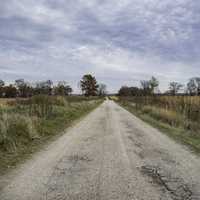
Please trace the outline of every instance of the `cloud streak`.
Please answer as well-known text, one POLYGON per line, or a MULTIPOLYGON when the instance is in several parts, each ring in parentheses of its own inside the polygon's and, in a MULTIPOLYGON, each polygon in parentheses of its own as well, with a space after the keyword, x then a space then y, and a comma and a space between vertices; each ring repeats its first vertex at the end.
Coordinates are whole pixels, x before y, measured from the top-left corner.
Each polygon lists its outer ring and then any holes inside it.
POLYGON ((175 80, 184 82, 190 77, 200 75, 199 68, 199 60, 200 47, 198 44, 198 38, 200 30, 200 3, 193 0, 167 0, 163 1, 155 0, 108 0, 87 0, 70 0, 66 1, 62 0, 39 0, 36 2, 32 0, 8 0, 0 3, 0 64, 1 78, 8 80, 23 77, 30 80, 50 78, 56 81, 62 79, 67 80, 72 83, 75 88, 77 86, 77 82, 84 73, 94 73, 100 81, 107 83, 110 91, 116 91, 120 85, 129 84, 138 84, 138 80, 148 78, 152 75, 157 76, 162 82, 161 89, 166 89, 168 81, 175 80))

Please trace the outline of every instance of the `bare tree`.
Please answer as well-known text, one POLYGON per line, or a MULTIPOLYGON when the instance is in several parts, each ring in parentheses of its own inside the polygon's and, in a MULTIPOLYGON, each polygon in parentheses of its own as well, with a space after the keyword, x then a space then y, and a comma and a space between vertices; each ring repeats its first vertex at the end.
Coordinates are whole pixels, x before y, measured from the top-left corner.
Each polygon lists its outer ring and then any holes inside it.
POLYGON ((36 86, 34 90, 35 92, 35 94, 41 94, 50 95, 52 94, 52 90, 53 82, 50 80, 45 81, 36 83, 36 86))
POLYGON ((151 95, 155 93, 156 87, 157 89, 159 85, 159 81, 153 76, 152 77, 150 80, 143 80, 140 82, 142 90, 143 90, 143 94, 146 95, 151 95))
POLYGON ((56 87, 55 86, 54 91, 55 95, 67 96, 72 93, 72 88, 67 84, 68 83, 64 81, 60 81, 56 87))
POLYGON ((148 80, 143 80, 140 82, 141 86, 143 93, 142 91, 143 95, 150 95, 151 93, 151 88, 150 81, 148 80))
POLYGON ((0 80, 0 97, 3 97, 4 92, 4 88, 5 84, 3 80, 0 80))
POLYGON ((183 85, 177 82, 170 82, 169 86, 169 90, 170 94, 175 95, 179 92, 182 87, 183 89, 183 85))
POLYGON ((194 77, 190 79, 187 85, 187 91, 188 91, 190 95, 200 95, 200 77, 194 77))

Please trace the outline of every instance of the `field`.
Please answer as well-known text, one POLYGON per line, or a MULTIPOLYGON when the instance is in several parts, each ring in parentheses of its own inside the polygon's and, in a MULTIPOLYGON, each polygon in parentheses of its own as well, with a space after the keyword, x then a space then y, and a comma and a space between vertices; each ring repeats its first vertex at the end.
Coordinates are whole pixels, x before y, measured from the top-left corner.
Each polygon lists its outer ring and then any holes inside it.
POLYGON ((29 99, 1 99, 0 102, 0 174, 4 173, 10 168, 14 167, 17 163, 25 158, 38 149, 43 144, 51 138, 61 132, 67 127, 75 120, 86 114, 99 105, 103 100, 95 97, 91 98, 87 98, 79 96, 61 97, 51 97, 42 95, 40 96, 35 96, 29 99))
POLYGON ((144 120, 150 123, 156 127, 161 129, 165 132, 172 137, 189 145, 195 150, 200 151, 200 97, 198 96, 142 96, 137 97, 123 97, 119 98, 118 102, 123 106, 144 120))

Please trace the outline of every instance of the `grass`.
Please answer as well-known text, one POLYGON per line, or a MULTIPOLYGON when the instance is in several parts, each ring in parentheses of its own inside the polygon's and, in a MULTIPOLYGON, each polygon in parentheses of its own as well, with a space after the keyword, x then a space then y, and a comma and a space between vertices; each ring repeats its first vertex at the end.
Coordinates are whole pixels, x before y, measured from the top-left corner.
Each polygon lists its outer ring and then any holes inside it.
POLYGON ((184 117, 172 111, 167 111, 163 109, 149 106, 144 106, 138 110, 134 104, 128 101, 117 101, 119 104, 132 113, 144 121, 148 123, 162 132, 166 134, 177 141, 186 145, 193 151, 197 153, 200 153, 200 131, 198 128, 189 130, 185 127, 184 122, 184 117))
POLYGON ((60 134, 76 120, 82 117, 97 107, 104 99, 91 98, 87 98, 85 101, 85 98, 77 97, 70 98, 70 102, 68 98, 60 97, 56 97, 38 96, 30 99, 17 100, 15 101, 12 100, 12 104, 8 104, 4 102, 4 105, 0 107, 0 175, 2 175, 10 169, 14 168, 17 164, 23 161, 33 153, 42 148, 42 146, 55 137, 59 136, 60 134))

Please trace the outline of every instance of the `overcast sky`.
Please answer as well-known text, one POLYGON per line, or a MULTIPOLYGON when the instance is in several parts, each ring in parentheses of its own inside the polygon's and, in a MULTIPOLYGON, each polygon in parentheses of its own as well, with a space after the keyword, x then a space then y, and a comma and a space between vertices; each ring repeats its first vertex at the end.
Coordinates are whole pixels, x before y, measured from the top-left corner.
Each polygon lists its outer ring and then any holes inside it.
POLYGON ((67 80, 73 87, 76 92, 77 84, 83 74, 88 73, 92 73, 101 82, 107 84, 109 92, 116 91, 122 85, 137 85, 141 79, 149 79, 152 75, 157 77, 160 81, 160 86, 161 90, 166 89, 169 81, 173 80, 185 83, 189 77, 196 76, 200 76, 200 2, 196 0, 87 0, 0 0, 0 79, 8 81, 14 80, 18 78, 23 78, 30 81, 52 79, 53 81, 62 80, 67 80))

